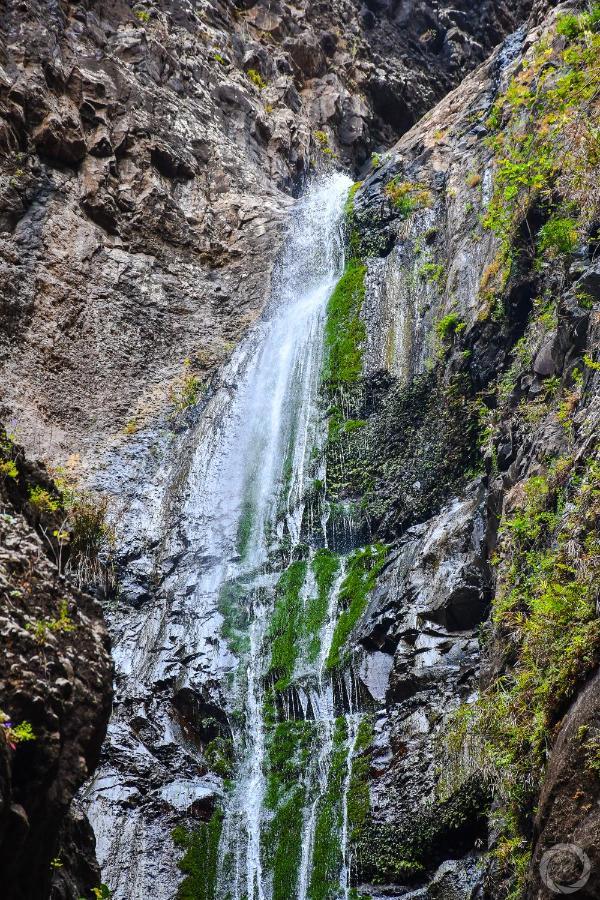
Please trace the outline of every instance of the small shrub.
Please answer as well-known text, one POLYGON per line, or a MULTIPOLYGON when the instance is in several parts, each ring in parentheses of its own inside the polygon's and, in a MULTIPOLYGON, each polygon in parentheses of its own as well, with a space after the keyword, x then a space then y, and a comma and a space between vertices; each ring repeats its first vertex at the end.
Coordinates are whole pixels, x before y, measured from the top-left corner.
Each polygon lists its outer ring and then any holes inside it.
POLYGON ((407 218, 412 212, 425 207, 431 206, 432 202, 432 196, 430 191, 422 185, 400 180, 399 176, 395 176, 385 187, 385 193, 388 197, 393 207, 400 213, 402 218, 407 218))
POLYGON ((438 321, 435 326, 435 330, 436 334, 441 341, 446 342, 452 340, 454 336, 464 330, 466 325, 455 312, 448 314, 438 321))
POLYGON ((146 10, 136 10, 134 14, 138 20, 142 23, 146 23, 150 20, 151 16, 150 12, 146 10))
POLYGON ((54 496, 47 490, 38 485, 29 489, 29 501, 40 513, 52 513, 57 511, 60 507, 60 499, 54 496))
POLYGON ((441 264, 437 264, 429 262, 421 266, 418 273, 421 278, 423 278, 430 283, 435 283, 440 288, 442 288, 445 274, 445 267, 441 264))
POLYGON ((190 371, 191 361, 189 358, 184 361, 184 372, 176 386, 171 388, 169 392, 169 399, 175 408, 176 412, 180 413, 192 406, 197 402, 205 390, 205 386, 201 379, 190 371))
POLYGON ((75 630, 76 624, 70 617, 68 609, 68 601, 63 599, 59 604, 59 616, 53 619, 47 618, 37 621, 34 623, 28 623, 26 627, 28 631, 33 632, 36 642, 40 644, 45 644, 48 633, 69 633, 75 630))
POLYGON ((582 23, 579 16, 571 14, 565 14, 558 17, 556 27, 557 33, 571 40, 579 36, 582 29, 582 23))
POLYGON ((8 715, 0 709, 0 734, 8 744, 11 749, 15 750, 20 743, 31 741, 36 739, 31 724, 26 721, 13 725, 8 715))
POLYGON ((253 69, 249 69, 246 73, 248 79, 260 90, 262 90, 267 87, 267 82, 257 70, 253 69))
POLYGON ((16 479, 18 475, 18 470, 16 464, 13 460, 0 460, 0 477, 8 477, 16 479))
POLYGON ((576 220, 569 218, 552 218, 540 229, 539 236, 539 246, 540 252, 555 256, 559 254, 571 254, 576 250, 578 235, 576 220))

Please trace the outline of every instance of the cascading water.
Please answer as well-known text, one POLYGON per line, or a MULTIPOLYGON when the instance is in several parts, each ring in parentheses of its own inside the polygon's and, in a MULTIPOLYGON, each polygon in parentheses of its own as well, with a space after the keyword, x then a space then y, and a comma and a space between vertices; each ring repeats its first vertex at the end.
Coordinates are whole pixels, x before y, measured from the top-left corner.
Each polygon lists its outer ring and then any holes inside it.
POLYGON ((192 589, 204 623, 203 640, 208 641, 209 623, 218 628, 229 646, 229 687, 224 693, 233 738, 233 787, 225 797, 214 896, 220 900, 320 900, 349 896, 348 821, 347 798, 352 776, 352 759, 359 729, 358 714, 336 715, 333 678, 328 668, 347 560, 326 545, 327 505, 322 505, 312 539, 306 536, 306 504, 312 483, 321 483, 326 473, 318 455, 326 440, 326 427, 319 401, 327 302, 344 269, 343 211, 350 180, 339 173, 314 183, 297 205, 275 281, 273 295, 266 314, 236 352, 225 375, 226 384, 207 411, 199 434, 185 515, 188 545, 194 547, 199 572, 192 589))

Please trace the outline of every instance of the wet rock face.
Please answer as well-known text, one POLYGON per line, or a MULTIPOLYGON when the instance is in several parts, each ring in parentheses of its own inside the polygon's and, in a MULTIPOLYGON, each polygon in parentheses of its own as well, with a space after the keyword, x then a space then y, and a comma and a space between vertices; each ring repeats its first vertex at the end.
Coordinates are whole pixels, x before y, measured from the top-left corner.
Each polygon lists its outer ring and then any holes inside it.
POLYGON ((3 896, 10 900, 78 897, 99 884, 100 874, 95 858, 93 832, 82 813, 70 808, 75 793, 97 765, 110 711, 112 670, 107 635, 98 604, 63 578, 47 556, 48 548, 24 515, 27 490, 34 483, 19 476, 18 484, 8 477, 0 486, 0 632, 2 643, 0 663, 0 707, 4 720, 0 725, 0 861, 3 873, 3 896))
MULTIPOLYGON (((350 225, 354 252, 367 269, 362 317, 366 331, 364 362, 368 379, 391 382, 397 395, 409 403, 416 382, 433 369, 432 383, 455 384, 465 398, 478 396, 485 422, 494 436, 482 459, 486 475, 479 486, 455 486, 456 498, 443 507, 433 487, 440 462, 430 465, 426 519, 401 532, 362 623, 353 633, 358 678, 376 713, 371 763, 371 821, 362 841, 362 878, 390 882, 387 890, 363 887, 370 896, 493 898, 554 896, 548 878, 568 888, 584 873, 581 896, 593 896, 599 887, 582 854, 596 867, 598 788, 591 775, 590 755, 597 730, 597 709, 593 700, 599 651, 591 637, 578 674, 567 675, 567 689, 547 715, 548 762, 544 748, 538 766, 530 769, 530 797, 515 801, 522 843, 533 852, 530 863, 525 855, 520 877, 513 857, 502 872, 497 860, 505 848, 494 822, 502 805, 502 788, 495 787, 495 815, 488 833, 485 813, 490 795, 461 794, 466 782, 453 771, 454 760, 444 740, 454 702, 473 702, 479 689, 490 692, 498 679, 532 675, 519 651, 519 633, 506 609, 506 568, 515 567, 511 588, 534 575, 504 548, 505 535, 537 479, 551 479, 551 465, 573 467, 567 508, 552 507, 561 526, 577 504, 578 485, 590 457, 597 459, 598 373, 590 361, 598 346, 597 203, 595 195, 581 217, 579 241, 561 254, 543 256, 539 231, 558 211, 527 208, 508 234, 513 261, 502 284, 494 282, 500 257, 497 231, 480 223, 492 203, 500 165, 488 139, 495 131, 488 118, 496 98, 522 77, 541 37, 562 50, 561 39, 552 38, 553 17, 529 36, 523 28, 399 141, 356 192, 350 225), (471 863, 490 849, 488 875, 476 874, 471 863), (537 297, 553 296, 552 314, 543 318, 537 297), (446 829, 448 803, 455 802, 457 830, 446 829), (444 868, 450 855, 457 880, 444 868), (479 491, 482 512, 470 507, 479 491), (497 302, 496 313, 490 316, 490 296, 497 302), (493 622, 479 629, 493 608, 493 622), (557 851, 562 843, 579 849, 557 851)), ((561 540, 548 528, 541 546, 550 554, 560 554, 561 540)), ((597 532, 597 504, 578 534, 597 532)), ((487 777, 477 749, 471 753, 470 770, 487 777)), ((462 417, 465 437, 485 447, 485 430, 470 437, 462 417)), ((596 594, 591 590, 588 615, 596 622, 596 594)), ((492 770, 492 784, 502 783, 501 765, 492 770)), ((367 428, 378 430, 376 408, 367 428)), ((575 616, 564 624, 567 632, 577 627, 575 616)), ((409 484, 400 494, 399 504, 407 502, 409 484)), ((597 573, 597 547, 589 574, 597 573)), ((525 601, 520 609, 526 621, 530 610, 525 601)), ((539 22, 545 4, 536 5, 539 22)), ((421 442, 412 458, 424 453, 421 442)))
MULTIPOLYGON (((359 878, 402 882, 403 866, 408 884, 418 870, 431 870, 449 856, 459 857, 486 833, 480 814, 486 798, 475 784, 456 798, 439 790, 439 741, 447 715, 476 690, 479 670, 478 626, 487 616, 491 594, 491 575, 487 559, 487 489, 480 480, 470 485, 463 500, 453 500, 435 517, 406 531, 383 573, 355 636, 361 649, 357 651, 356 664, 359 681, 379 710, 374 715, 374 740, 371 759, 371 822, 357 850, 359 878)), ((433 876, 429 891, 413 896, 434 897, 437 886, 451 882, 455 875, 446 870, 433 876)), ((455 863, 456 879, 471 889, 477 881, 476 873, 455 863)), ((460 890, 456 897, 469 896, 460 890)))

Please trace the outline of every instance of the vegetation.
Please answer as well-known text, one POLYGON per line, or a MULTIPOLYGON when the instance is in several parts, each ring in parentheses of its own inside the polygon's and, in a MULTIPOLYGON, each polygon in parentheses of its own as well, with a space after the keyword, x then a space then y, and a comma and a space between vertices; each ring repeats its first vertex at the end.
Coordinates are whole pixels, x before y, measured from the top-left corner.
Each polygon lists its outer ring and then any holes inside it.
POLYGON ((16 479, 18 476, 18 470, 15 459, 16 451, 13 439, 7 432, 0 428, 0 478, 7 478, 16 479))
POLYGON ((260 90, 262 90, 267 87, 267 82, 257 70, 251 68, 247 70, 246 74, 248 79, 260 90))
POLYGON ((500 677, 473 705, 463 707, 456 713, 448 742, 457 780, 476 768, 488 777, 501 803, 499 814, 501 835, 496 853, 501 864, 510 870, 516 886, 514 896, 518 897, 528 862, 528 838, 523 831, 524 811, 530 807, 543 775, 551 732, 578 688, 600 663, 600 622, 596 613, 596 587, 600 573, 600 463, 594 459, 579 469, 570 457, 555 459, 544 474, 528 479, 522 503, 501 521, 501 539, 497 554, 498 588, 492 613, 497 638, 515 660, 509 672, 500 677))
POLYGON ((191 368, 192 362, 188 357, 184 361, 184 370, 182 375, 178 379, 176 384, 169 389, 169 399, 178 413, 183 412, 196 404, 206 389, 205 385, 198 376, 192 373, 191 368))
POLYGON ((288 900, 298 876, 301 853, 301 835, 303 820, 303 810, 306 798, 306 773, 309 768, 316 734, 314 721, 284 721, 276 724, 270 734, 267 749, 267 785, 265 801, 267 808, 272 811, 273 815, 263 840, 263 847, 266 864, 273 875, 273 900, 288 900))
POLYGON ((445 265, 429 262, 422 265, 419 270, 419 276, 430 283, 435 283, 440 289, 443 287, 445 272, 445 265))
POLYGON ((360 316, 365 294, 365 283, 366 267, 358 259, 350 258, 342 276, 328 302, 325 330, 325 358, 323 378, 331 389, 358 382, 362 372, 362 348, 366 335, 365 325, 360 316))
POLYGON ((463 330, 466 326, 455 312, 451 312, 445 316, 436 323, 435 330, 436 334, 441 341, 446 342, 450 340, 458 333, 463 330))
POLYGON ((215 900, 219 844, 222 827, 222 812, 218 810, 213 813, 209 822, 203 822, 191 831, 181 826, 176 827, 172 834, 175 845, 185 851, 183 857, 178 864, 180 869, 186 876, 178 889, 177 900, 215 900))
POLYGON ((539 249, 542 254, 567 257, 575 250, 598 202, 597 166, 600 159, 600 136, 592 115, 600 69, 599 4, 594 4, 589 12, 578 15, 568 14, 559 17, 556 31, 568 40, 565 47, 555 47, 548 41, 541 41, 533 58, 526 61, 505 92, 495 103, 486 123, 491 133, 488 143, 497 157, 493 196, 482 221, 501 240, 493 274, 489 272, 481 291, 488 289, 487 302, 504 287, 517 260, 518 230, 530 210, 535 208, 548 219, 539 233, 539 249))
POLYGON ((347 807, 349 838, 352 845, 356 845, 359 841, 368 819, 370 811, 370 799, 369 782, 370 760, 369 751, 374 737, 372 724, 369 718, 365 716, 359 724, 354 748, 347 799, 347 807))
POLYGON ((340 835, 343 813, 343 789, 346 773, 347 749, 346 744, 348 736, 346 719, 341 717, 336 720, 333 738, 333 748, 326 792, 319 801, 315 831, 313 861, 309 891, 310 900, 337 900, 339 888, 339 873, 342 861, 342 852, 340 835))
POLYGON ((59 615, 53 618, 48 617, 26 625, 27 630, 32 631, 36 640, 39 644, 44 644, 49 633, 69 633, 75 630, 76 624, 72 619, 69 613, 68 600, 64 599, 59 602, 59 615))
POLYGON ((338 597, 339 614, 333 636, 331 649, 325 665, 330 670, 340 666, 344 661, 343 650, 347 640, 366 608, 368 596, 375 585, 377 577, 385 562, 388 550, 384 544, 374 544, 358 550, 348 559, 347 573, 341 586, 338 597))
POLYGON ((0 736, 14 752, 20 743, 36 740, 31 724, 25 720, 17 724, 13 724, 9 717, 4 711, 0 710, 0 736))
POLYGON ((385 187, 385 192, 395 210, 400 213, 401 218, 408 218, 414 211, 432 205, 432 195, 428 188, 423 185, 401 180, 399 176, 395 176, 385 187))
POLYGON ((280 578, 277 587, 277 597, 274 611, 269 626, 269 634, 271 641, 271 655, 270 672, 276 680, 274 686, 277 691, 285 690, 289 686, 299 652, 298 635, 300 633, 303 608, 301 598, 301 594, 306 574, 307 564, 304 560, 291 564, 280 578))

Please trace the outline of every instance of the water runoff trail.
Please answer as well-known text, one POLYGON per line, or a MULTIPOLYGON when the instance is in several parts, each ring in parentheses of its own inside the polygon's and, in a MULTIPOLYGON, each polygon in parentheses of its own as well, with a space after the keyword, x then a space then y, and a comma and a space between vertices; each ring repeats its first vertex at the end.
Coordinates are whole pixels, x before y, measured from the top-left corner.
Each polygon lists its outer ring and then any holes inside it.
POLYGON ((202 536, 203 568, 199 596, 212 597, 221 617, 221 630, 235 659, 226 693, 233 738, 233 769, 221 816, 214 893, 216 900, 329 900, 352 897, 349 886, 348 795, 352 780, 352 761, 360 730, 360 716, 348 701, 336 714, 333 681, 328 666, 347 561, 343 555, 325 544, 327 505, 308 509, 311 487, 327 478, 319 454, 326 437, 326 423, 318 402, 324 347, 324 330, 327 302, 344 268, 343 214, 350 180, 340 173, 315 181, 295 207, 267 312, 236 352, 229 377, 231 389, 206 433, 194 512, 202 536))

